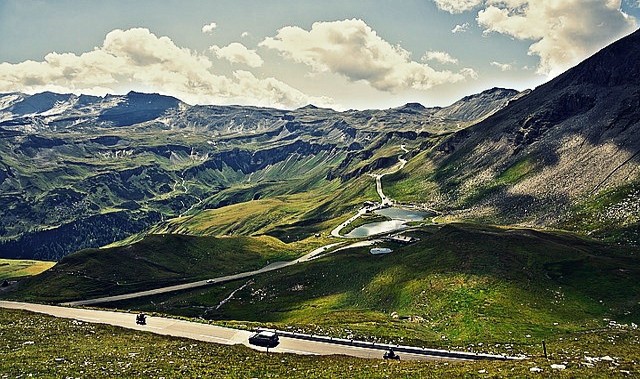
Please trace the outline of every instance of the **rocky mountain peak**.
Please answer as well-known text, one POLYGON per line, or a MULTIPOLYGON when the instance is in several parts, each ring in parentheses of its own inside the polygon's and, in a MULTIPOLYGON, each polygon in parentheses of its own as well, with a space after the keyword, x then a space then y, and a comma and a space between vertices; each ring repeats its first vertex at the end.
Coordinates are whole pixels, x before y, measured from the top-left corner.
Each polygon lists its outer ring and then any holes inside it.
POLYGON ((400 108, 404 109, 421 110, 426 110, 427 108, 421 104, 419 103, 413 102, 409 102, 411 103, 407 103, 400 108))
POLYGON ((69 94, 60 94, 47 91, 29 96, 12 105, 9 109, 12 113, 20 115, 41 113, 51 109, 57 104, 61 102, 68 102, 70 99, 75 97, 75 95, 69 94))
POLYGON ((512 89, 499 88, 495 87, 477 94, 467 96, 447 107, 441 109, 436 112, 436 116, 448 119, 455 119, 463 121, 472 122, 481 120, 507 105, 509 101, 518 96, 519 92, 512 89))
POLYGON ((577 84, 590 84, 605 87, 611 87, 623 85, 640 85, 640 29, 604 48, 589 58, 548 83, 555 88, 561 88, 577 84))
POLYGON ((479 99, 489 99, 510 98, 518 94, 518 91, 513 89, 509 89, 497 87, 493 87, 493 88, 483 91, 477 94, 473 94, 462 98, 459 102, 466 102, 473 101, 479 99))
MULTIPOLYGON (((498 209, 501 217, 509 222, 525 220, 530 223, 549 224, 565 222, 569 210, 602 191, 620 190, 624 194, 639 183, 640 149, 640 32, 636 31, 607 47, 563 74, 527 94, 518 96, 497 112, 481 122, 451 136, 439 146, 441 165, 462 168, 441 181, 445 189, 448 182, 457 184, 451 196, 457 198, 466 196, 460 188, 474 188, 478 191, 486 190, 487 195, 473 201, 477 209, 498 209), (497 186, 498 178, 509 178, 509 185, 497 186)), ((613 198, 611 207, 629 207, 617 204, 613 198)), ((620 222, 614 219, 606 221, 613 223, 620 222)))
POLYGON ((312 111, 315 110, 320 109, 320 108, 312 104, 308 104, 306 105, 298 108, 295 110, 308 110, 312 111))

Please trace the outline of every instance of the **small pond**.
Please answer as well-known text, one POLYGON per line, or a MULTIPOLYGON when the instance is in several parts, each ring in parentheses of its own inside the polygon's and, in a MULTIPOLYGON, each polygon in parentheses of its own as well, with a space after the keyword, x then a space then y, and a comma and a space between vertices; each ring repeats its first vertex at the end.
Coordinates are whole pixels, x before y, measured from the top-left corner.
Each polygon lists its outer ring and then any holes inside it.
POLYGON ((394 207, 390 207, 374 211, 374 213, 389 217, 391 220, 370 223, 357 227, 343 237, 352 238, 358 238, 367 237, 378 234, 391 232, 404 229, 408 227, 407 222, 420 221, 434 214, 424 211, 420 211, 394 207))

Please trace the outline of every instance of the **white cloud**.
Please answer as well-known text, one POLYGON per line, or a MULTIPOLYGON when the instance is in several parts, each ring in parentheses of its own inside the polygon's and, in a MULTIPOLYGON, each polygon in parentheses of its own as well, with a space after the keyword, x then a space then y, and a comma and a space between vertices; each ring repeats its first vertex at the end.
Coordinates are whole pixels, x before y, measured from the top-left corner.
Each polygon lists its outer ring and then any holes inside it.
POLYGON ((255 50, 250 50, 240 43, 234 42, 224 47, 220 47, 215 45, 210 47, 210 50, 214 52, 219 59, 225 59, 232 63, 240 63, 254 68, 262 66, 264 62, 262 58, 257 54, 255 50))
POLYGON ((282 108, 291 108, 309 104, 313 104, 318 106, 331 107, 335 104, 332 99, 325 97, 311 97, 274 78, 259 79, 255 77, 253 73, 242 70, 238 70, 233 73, 233 101, 228 103, 249 104, 258 106, 262 106, 282 108))
POLYGON ((482 4, 483 0, 434 0, 438 8, 453 14, 461 13, 467 11, 471 10, 476 7, 482 4))
POLYGON ((283 57, 310 66, 317 72, 329 72, 341 75, 351 81, 362 81, 379 90, 393 92, 410 88, 424 90, 440 84, 457 82, 466 79, 464 72, 438 71, 423 63, 410 60, 410 53, 398 45, 393 45, 383 39, 363 21, 358 19, 338 21, 314 23, 309 31, 293 26, 288 26, 280 29, 275 37, 266 38, 260 45, 280 52, 283 57))
POLYGON ((468 22, 467 23, 459 24, 454 27, 451 31, 454 34, 459 33, 463 33, 467 31, 469 27, 470 26, 468 22))
POLYGON ((460 70, 461 74, 472 79, 476 79, 478 78, 478 74, 474 69, 470 68, 464 68, 460 70))
POLYGON ((212 23, 204 25, 201 30, 202 30, 202 33, 209 34, 213 32, 217 27, 217 23, 213 22, 212 23))
MULTIPOLYGON (((541 58, 536 72, 554 76, 571 67, 603 47, 637 28, 636 20, 621 10, 622 0, 433 0, 439 8, 451 13, 460 13, 481 7, 476 20, 486 33, 494 32, 511 36, 517 39, 533 41, 529 48, 529 54, 541 58)), ((452 33, 464 32, 469 27, 468 23, 453 27, 452 33)), ((640 0, 635 0, 629 3, 640 6, 640 0)))
POLYGON ((436 61, 443 64, 458 64, 458 60, 446 52, 438 51, 427 51, 422 58, 422 61, 436 61))
POLYGON ((529 46, 529 54, 539 56, 540 62, 537 72, 554 76, 574 65, 613 41, 633 31, 636 27, 636 20, 620 10, 621 0, 587 0, 487 0, 485 7, 478 13, 477 20, 479 25, 485 29, 485 33, 495 32, 511 36, 517 39, 536 41, 529 46))
POLYGON ((243 38, 245 38, 249 36, 250 34, 250 33, 246 31, 242 33, 241 36, 243 38))
POLYGON ((236 71, 230 76, 216 75, 211 71, 213 64, 207 56, 175 45, 169 37, 158 37, 146 29, 137 28, 126 30, 112 30, 105 38, 103 45, 81 55, 50 53, 41 62, 27 61, 15 64, 0 63, 0 92, 18 91, 32 93, 48 90, 101 95, 108 93, 124 93, 130 90, 161 93, 174 96, 193 104, 244 104, 290 108, 308 104, 330 105, 330 99, 310 97, 274 78, 261 79, 246 71, 236 71))
POLYGON ((498 61, 494 61, 490 63, 490 65, 496 67, 502 71, 509 71, 513 69, 513 67, 511 64, 496 62, 498 61))

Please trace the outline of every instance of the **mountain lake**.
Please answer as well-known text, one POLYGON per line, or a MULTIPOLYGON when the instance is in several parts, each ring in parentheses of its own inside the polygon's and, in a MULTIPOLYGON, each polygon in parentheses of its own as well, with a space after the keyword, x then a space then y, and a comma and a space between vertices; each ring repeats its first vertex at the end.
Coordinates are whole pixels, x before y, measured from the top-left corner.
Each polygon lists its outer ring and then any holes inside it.
POLYGON ((408 227, 407 223, 424 220, 426 217, 434 215, 433 213, 425 211, 421 211, 395 207, 390 207, 377 210, 374 213, 391 218, 391 220, 370 223, 357 227, 343 237, 350 238, 361 238, 379 234, 391 232, 404 229, 408 227))

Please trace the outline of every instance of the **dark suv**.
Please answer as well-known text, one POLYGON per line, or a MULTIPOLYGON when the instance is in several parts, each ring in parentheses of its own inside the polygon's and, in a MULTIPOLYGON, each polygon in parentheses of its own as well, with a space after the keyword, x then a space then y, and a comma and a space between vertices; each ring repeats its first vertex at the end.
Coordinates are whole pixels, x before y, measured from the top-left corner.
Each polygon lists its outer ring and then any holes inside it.
POLYGON ((274 332, 266 331, 260 331, 252 335, 249 339, 249 343, 253 345, 261 346, 265 347, 269 347, 271 348, 277 346, 279 343, 279 339, 278 335, 274 332))

